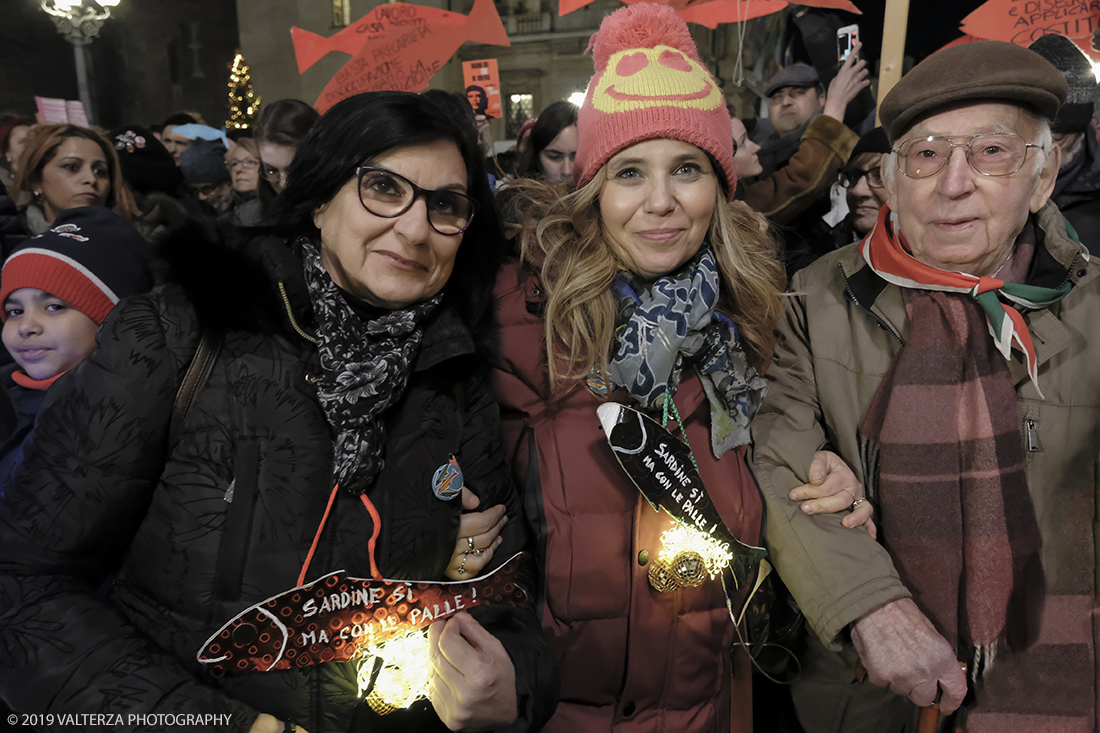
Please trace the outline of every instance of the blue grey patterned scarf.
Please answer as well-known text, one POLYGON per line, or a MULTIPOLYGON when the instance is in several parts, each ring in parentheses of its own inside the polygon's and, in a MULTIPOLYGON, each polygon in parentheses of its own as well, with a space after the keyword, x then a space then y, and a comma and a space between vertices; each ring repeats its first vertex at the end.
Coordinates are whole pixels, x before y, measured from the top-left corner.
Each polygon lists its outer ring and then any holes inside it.
POLYGON ((322 264, 320 255, 311 243, 302 242, 304 273, 315 315, 319 354, 322 370, 315 383, 319 401, 336 434, 334 461, 335 480, 353 494, 363 493, 383 466, 382 456, 385 440, 383 413, 402 397, 422 338, 421 322, 438 307, 442 294, 406 308, 389 311, 377 318, 368 320, 358 314, 339 291, 322 264))
POLYGON ((626 388, 645 409, 662 408, 665 393, 674 394, 679 383, 685 357, 691 358, 711 405, 711 442, 714 455, 719 458, 730 449, 749 442, 750 436, 748 427, 766 392, 766 382, 749 363, 739 341, 737 327, 727 316, 715 310, 719 295, 720 279, 714 253, 708 244, 677 272, 657 279, 648 290, 632 273, 621 271, 611 287, 620 303, 616 324, 617 349, 609 365, 609 376, 615 385, 626 388))

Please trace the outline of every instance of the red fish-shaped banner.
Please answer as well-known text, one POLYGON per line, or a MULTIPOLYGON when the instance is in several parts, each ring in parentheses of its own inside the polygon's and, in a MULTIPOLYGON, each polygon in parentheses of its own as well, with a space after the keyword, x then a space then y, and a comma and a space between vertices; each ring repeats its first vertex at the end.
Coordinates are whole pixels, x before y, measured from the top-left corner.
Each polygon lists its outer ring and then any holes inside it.
POLYGON ((378 6, 357 22, 328 38, 294 27, 291 32, 300 74, 332 50, 355 54, 329 81, 314 105, 322 114, 339 101, 359 93, 384 90, 421 91, 427 87, 429 81, 466 41, 503 46, 511 45, 492 0, 476 0, 469 16, 438 9, 398 2, 378 6))
POLYGON ((1087 54, 1095 56, 1090 43, 1094 32, 1100 27, 1100 9, 1096 2, 1067 2, 1063 0, 988 0, 962 20, 960 27, 961 32, 983 39, 1000 40, 1028 46, 1044 34, 1054 34, 1067 36, 1087 54))
MULTIPOLYGON (((700 24, 713 29, 720 23, 741 22, 771 14, 784 9, 789 3, 785 0, 665 0, 685 21, 700 24)), ((862 12, 849 0, 801 0, 797 4, 801 5, 842 10, 857 14, 862 12)), ((564 15, 589 4, 593 0, 559 0, 559 15, 564 15)), ((653 0, 622 0, 628 4, 643 2, 653 2, 653 0)))
POLYGON ((481 604, 520 605, 526 601, 526 593, 514 582, 526 559, 520 552, 490 575, 463 582, 420 582, 355 578, 338 571, 254 605, 227 623, 206 642, 197 655, 198 662, 222 673, 259 672, 358 659, 365 648, 423 628, 435 621, 481 604))

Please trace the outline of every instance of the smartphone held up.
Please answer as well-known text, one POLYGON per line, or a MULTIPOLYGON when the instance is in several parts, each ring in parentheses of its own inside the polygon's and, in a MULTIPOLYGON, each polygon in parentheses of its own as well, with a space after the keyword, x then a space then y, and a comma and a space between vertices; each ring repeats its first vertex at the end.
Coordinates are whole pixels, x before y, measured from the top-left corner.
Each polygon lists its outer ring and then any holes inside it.
POLYGON ((837 31, 837 51, 838 63, 842 64, 853 54, 855 45, 859 38, 859 28, 857 24, 840 27, 837 31))

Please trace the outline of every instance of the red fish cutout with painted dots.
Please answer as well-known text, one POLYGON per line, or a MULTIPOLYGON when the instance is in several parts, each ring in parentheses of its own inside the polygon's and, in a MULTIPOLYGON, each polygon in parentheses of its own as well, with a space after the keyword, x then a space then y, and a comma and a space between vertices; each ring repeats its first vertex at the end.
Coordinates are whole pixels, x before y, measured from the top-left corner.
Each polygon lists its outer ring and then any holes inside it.
POLYGON ((329 38, 295 27, 290 30, 300 73, 304 72, 329 52, 338 51, 354 55, 327 84, 313 106, 322 114, 339 101, 363 92, 387 90, 418 92, 427 88, 429 81, 465 42, 510 46, 509 40, 493 0, 476 0, 469 16, 436 8, 399 2, 379 5, 358 21, 329 38))
POLYGON ((521 605, 527 602, 526 592, 515 583, 526 557, 519 552, 493 572, 472 580, 457 582, 423 582, 349 577, 345 571, 335 571, 308 584, 290 589, 245 610, 212 635, 197 654, 197 660, 218 675, 295 668, 330 662, 344 662, 360 658, 365 648, 423 628, 433 622, 481 604, 521 605))

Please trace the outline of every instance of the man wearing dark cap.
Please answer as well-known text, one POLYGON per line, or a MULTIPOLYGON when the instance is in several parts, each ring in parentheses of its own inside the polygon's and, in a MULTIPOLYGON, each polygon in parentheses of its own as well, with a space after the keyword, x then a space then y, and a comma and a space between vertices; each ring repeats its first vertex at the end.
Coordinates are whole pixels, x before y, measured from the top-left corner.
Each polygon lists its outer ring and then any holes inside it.
POLYGON ((199 200, 210 207, 215 213, 220 215, 228 210, 232 200, 231 177, 225 163, 226 146, 219 140, 207 140, 197 139, 182 154, 181 170, 185 179, 199 200))
POLYGON ((841 67, 829 87, 828 97, 821 93, 817 72, 806 64, 797 64, 784 68, 771 79, 766 88, 770 106, 770 119, 755 128, 753 138, 761 147, 757 154, 761 170, 757 177, 746 181, 746 203, 783 226, 784 258, 789 274, 801 268, 829 249, 829 226, 821 219, 831 208, 827 193, 840 167, 845 164, 858 138, 842 121, 848 104, 868 84, 866 62, 853 54, 841 67))
POLYGON ((1064 75, 1033 51, 1011 44, 987 41, 953 46, 920 63, 889 92, 879 111, 892 148, 884 164, 886 203, 867 239, 832 252, 795 276, 769 374, 769 396, 753 424, 753 468, 767 503, 767 535, 771 558, 814 630, 802 665, 807 682, 792 691, 806 731, 916 731, 921 715, 929 729, 982 731, 1089 731, 1097 729, 1097 509, 1100 475, 1100 274, 1050 198, 1062 157, 1049 128, 1068 92, 1064 75), (862 481, 835 494, 860 517, 874 510, 875 531, 848 530, 839 514, 810 514, 802 508, 818 491, 804 488, 815 450, 838 452, 862 481))
POLYGON ((1065 76, 1069 89, 1069 94, 1052 126, 1054 142, 1062 149, 1062 161, 1052 198, 1077 232, 1092 254, 1100 254, 1100 146, 1091 127, 1097 83, 1091 62, 1073 42, 1064 36, 1047 34, 1034 41, 1029 47, 1051 62, 1065 76))
MULTIPOLYGON (((758 154, 764 170, 760 177, 765 178, 787 162, 794 154, 803 135, 807 130, 811 121, 822 113, 827 98, 815 69, 807 64, 797 63, 782 69, 774 75, 764 88, 769 106, 768 120, 758 125, 751 137, 762 148, 758 154)), ((840 112, 842 121, 844 108, 840 112)))

